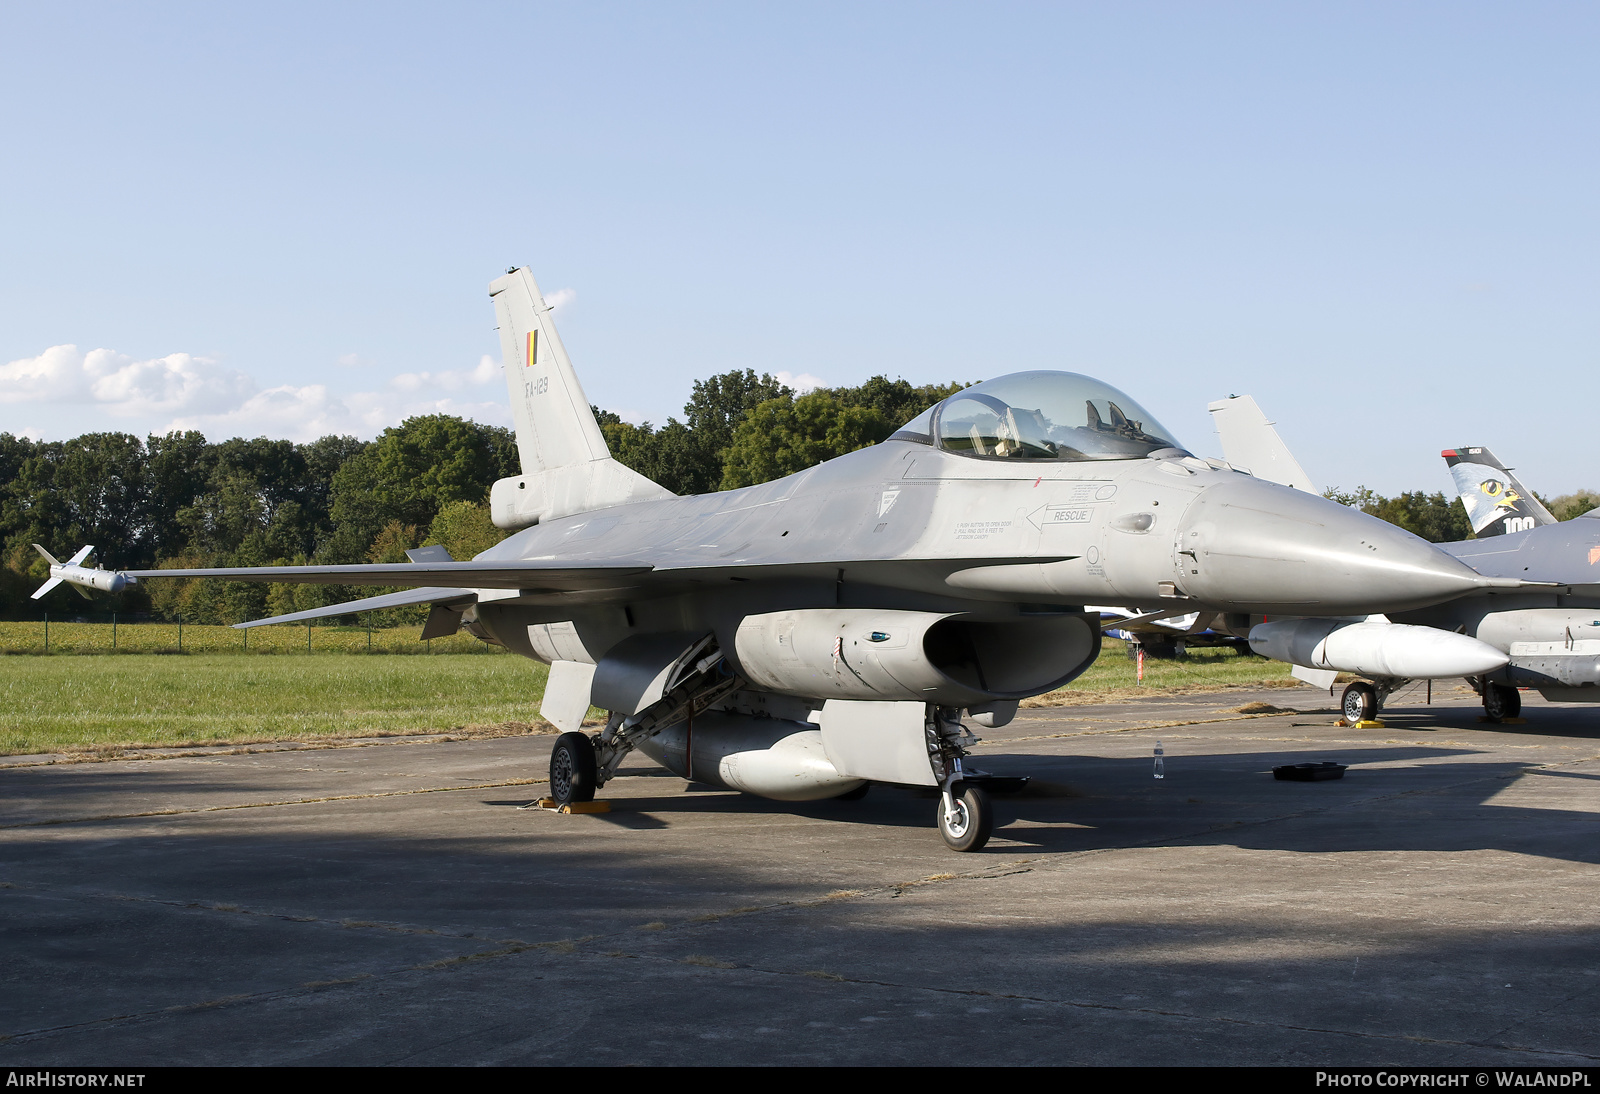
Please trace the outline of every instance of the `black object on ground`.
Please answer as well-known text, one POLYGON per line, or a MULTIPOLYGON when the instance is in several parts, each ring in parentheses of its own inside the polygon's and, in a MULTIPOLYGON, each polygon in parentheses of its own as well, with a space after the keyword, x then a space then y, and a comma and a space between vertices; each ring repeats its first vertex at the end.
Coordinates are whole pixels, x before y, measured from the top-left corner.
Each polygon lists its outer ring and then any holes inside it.
POLYGON ((1310 762, 1278 766, 1273 769, 1274 778, 1278 780, 1295 781, 1322 781, 1342 778, 1348 766, 1329 761, 1323 762, 1310 762))

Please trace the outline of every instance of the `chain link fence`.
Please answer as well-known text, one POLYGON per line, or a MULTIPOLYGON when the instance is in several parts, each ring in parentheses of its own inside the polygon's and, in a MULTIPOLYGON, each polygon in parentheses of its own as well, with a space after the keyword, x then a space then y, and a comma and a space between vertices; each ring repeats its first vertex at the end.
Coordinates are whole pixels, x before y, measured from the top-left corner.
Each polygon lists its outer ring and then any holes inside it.
POLYGON ((146 613, 83 612, 77 613, 46 613, 38 620, 0 622, 0 654, 187 654, 210 653, 259 654, 330 653, 363 654, 501 653, 505 651, 463 632, 444 638, 419 640, 419 626, 385 627, 366 622, 354 625, 279 624, 247 629, 216 625, 189 624, 146 613))

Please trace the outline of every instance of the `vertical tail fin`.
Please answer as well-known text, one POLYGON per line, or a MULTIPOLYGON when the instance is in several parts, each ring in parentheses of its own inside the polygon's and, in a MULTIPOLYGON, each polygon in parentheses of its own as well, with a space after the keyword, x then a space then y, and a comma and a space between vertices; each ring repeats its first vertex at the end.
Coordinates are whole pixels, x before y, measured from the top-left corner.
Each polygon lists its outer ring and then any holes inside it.
POLYGON ((500 330, 504 366, 515 423, 522 475, 496 482, 490 492, 493 523, 503 528, 519 528, 557 517, 634 502, 674 496, 670 492, 612 458, 534 278, 526 268, 515 268, 489 285, 500 330))
POLYGON ((1295 459, 1251 396, 1235 396, 1207 404, 1223 446, 1224 458, 1237 469, 1246 471, 1257 477, 1315 494, 1319 491, 1295 459))
POLYGON ((1531 529, 1536 526, 1557 523, 1552 513, 1505 468, 1489 449, 1482 447, 1462 447, 1442 451, 1457 491, 1467 511, 1474 532, 1479 538, 1531 529))

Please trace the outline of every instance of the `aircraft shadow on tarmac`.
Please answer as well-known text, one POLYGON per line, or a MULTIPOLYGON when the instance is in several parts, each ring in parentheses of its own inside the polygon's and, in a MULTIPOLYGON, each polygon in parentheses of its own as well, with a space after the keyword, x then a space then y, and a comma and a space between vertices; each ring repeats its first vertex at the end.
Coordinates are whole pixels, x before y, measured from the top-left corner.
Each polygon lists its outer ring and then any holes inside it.
POLYGON ((984 756, 985 767, 1001 772, 1026 770, 1043 779, 1060 778, 1083 796, 1059 799, 1021 797, 1000 804, 997 837, 1028 843, 1045 852, 1134 843, 1216 844, 1300 852, 1500 850, 1586 863, 1600 863, 1600 842, 1594 839, 1597 814, 1585 810, 1502 805, 1489 800, 1526 776, 1564 776, 1596 781, 1600 776, 1544 770, 1535 763, 1444 759, 1482 754, 1470 749, 1392 747, 1298 751, 1292 757, 1260 753, 1177 755, 1168 747, 1166 779, 1152 780, 1149 760, 1109 760, 1099 757, 984 756), (1342 780, 1311 783, 1274 780, 1270 769, 1275 763, 1326 760, 1350 765, 1342 780), (1170 831, 1174 822, 1189 819, 1194 827, 1186 834, 1170 831))
MULTIPOLYGON (((1304 852, 1498 849, 1578 862, 1600 863, 1600 841, 1593 839, 1594 812, 1497 804, 1488 801, 1528 774, 1561 783, 1600 781, 1600 775, 1542 769, 1534 763, 1466 759, 1483 754, 1471 748, 1395 747, 1195 754, 1168 745, 1166 780, 1152 780, 1149 759, 987 752, 978 761, 999 774, 1029 774, 1035 781, 1020 795, 996 796, 996 848, 1002 854, 1021 845, 1050 854, 1119 847, 1211 843, 1304 852), (1343 780, 1318 783, 1278 782, 1270 774, 1274 763, 1331 760, 1351 766, 1343 780)), ((842 841, 859 825, 924 831, 935 806, 933 791, 878 785, 861 801, 780 802, 680 781, 665 771, 625 771, 609 789, 612 812, 561 821, 643 831, 669 828, 697 817, 735 819, 792 816, 839 823, 842 841), (657 783, 671 783, 675 793, 652 793, 657 783)), ((29 819, 25 801, 6 827, 80 820, 151 813, 195 795, 226 792, 235 800, 294 799, 296 792, 238 777, 212 782, 191 771, 138 770, 138 799, 128 808, 105 809, 106 780, 99 770, 72 771, 50 770, 47 786, 27 787, 26 772, 10 772, 7 798, 49 800, 56 816, 29 819)), ((497 813, 525 805, 542 787, 535 785, 526 797, 478 798, 479 806, 497 813)), ((190 832, 181 838, 204 840, 210 837, 190 832)))
POLYGON ((1523 708, 1525 714, 1531 714, 1525 724, 1493 724, 1479 716, 1475 707, 1466 710, 1419 707, 1407 709, 1384 709, 1382 716, 1389 728, 1413 732, 1444 732, 1485 731, 1504 734, 1509 737, 1532 736, 1568 739, 1600 740, 1600 708, 1590 704, 1557 706, 1529 704, 1523 708))
MULTIPOLYGON (((1033 775, 1037 791, 998 800, 1000 826, 991 853, 958 857, 925 839, 931 796, 881 785, 857 802, 784 803, 684 785, 670 775, 634 770, 612 785, 613 813, 570 817, 512 810, 524 790, 477 791, 44 826, 8 832, 3 857, 8 929, 0 943, 19 991, 0 1005, 0 1032, 22 1031, 369 972, 404 970, 510 936, 534 942, 608 934, 596 947, 665 956, 667 964, 559 965, 560 950, 454 967, 454 978, 417 972, 371 982, 393 996, 371 1036, 372 1060, 414 1035, 417 1045, 470 1046, 470 1032, 508 1013, 544 1015, 567 994, 625 992, 634 999, 645 976, 665 1009, 711 1025, 738 1024, 706 978, 753 966, 797 975, 773 989, 789 1001, 832 990, 806 970, 830 970, 873 981, 949 985, 951 953, 962 955, 961 983, 999 993, 1092 1000, 1093 1006, 1250 1016, 1259 1022, 1206 1034, 1219 1049, 1287 1063, 1309 1047, 1272 1023, 1585 1049, 1595 1017, 1594 936, 1573 878, 1536 863, 1519 868, 1534 908, 1464 907, 1487 890, 1451 895, 1457 878, 1498 883, 1508 861, 1427 861, 1427 870, 1324 853, 1496 851, 1590 864, 1600 861, 1594 813, 1493 803, 1510 786, 1581 805, 1599 775, 1489 759, 1473 748, 1408 747, 1194 753, 1169 740, 1166 780, 1154 782, 1149 759, 984 750, 985 769, 1033 775), (1003 865, 1007 860, 1122 847, 1157 849, 1159 860, 1093 856, 1063 870, 964 878, 906 890, 907 900, 828 901, 826 888, 1003 865), (1307 784, 1273 781, 1272 764, 1322 758, 1352 765, 1343 781, 1307 784), (1304 853, 1303 866, 1268 857, 1252 868, 1231 848, 1304 853), (683 954, 708 954, 737 968, 681 973, 683 954), (1150 870, 1181 862, 1202 867, 1151 881, 1150 870), (431 1023, 407 1035, 404 1020, 413 1010, 431 1023), (1369 914, 1352 921, 1344 909, 1354 900, 1369 914)), ((253 1009, 211 1008, 125 1037, 158 1035, 168 1063, 258 1041, 253 1009), (233 1015, 231 1026, 205 1037, 201 1023, 233 1015)), ((204 791, 262 800, 286 797, 282 783, 146 767, 136 773, 140 800, 157 803, 204 791)), ((349 1017, 308 997, 284 1051, 368 1059, 349 1017)), ((1089 1028, 1034 1045, 1022 1024, 988 1045, 1027 1047, 1041 1060, 1126 1052, 1143 1019, 1130 1018, 1114 1045, 1089 1028)), ((10 771, 5 790, 73 790, 86 815, 108 812, 106 770, 10 771)), ((1137 1038, 1146 1062, 1194 1059, 1190 1038, 1137 1038)), ((1412 1048, 1393 1042, 1310 1051, 1372 1062, 1412 1048)), ((843 995, 817 995, 803 1016, 836 1023, 843 995)), ((326 996, 330 1006, 368 989, 326 996)))
MULTIPOLYGON (((1279 756, 1262 752, 1168 756, 1168 778, 1155 782, 1147 759, 985 754, 981 766, 1001 774, 1028 772, 1035 780, 1024 793, 996 798, 996 839, 1046 852, 1075 852, 1121 846, 1210 843, 1301 852, 1502 850, 1600 864, 1600 844, 1591 837, 1595 815, 1580 809, 1543 809, 1493 804, 1489 800, 1525 775, 1600 781, 1600 775, 1542 770, 1538 764, 1444 759, 1482 755, 1472 748, 1390 747, 1368 749, 1332 749, 1279 756), (1281 782, 1271 776, 1274 763, 1333 760, 1350 766, 1344 779, 1319 783, 1281 782)), ((894 828, 923 829, 935 801, 933 791, 876 785, 863 801, 776 802, 693 783, 674 795, 637 794, 625 784, 659 777, 683 784, 666 771, 626 773, 614 786, 613 811, 593 818, 605 824, 634 829, 662 828, 689 816, 791 816, 894 828)), ((524 805, 508 799, 484 804, 524 805)))

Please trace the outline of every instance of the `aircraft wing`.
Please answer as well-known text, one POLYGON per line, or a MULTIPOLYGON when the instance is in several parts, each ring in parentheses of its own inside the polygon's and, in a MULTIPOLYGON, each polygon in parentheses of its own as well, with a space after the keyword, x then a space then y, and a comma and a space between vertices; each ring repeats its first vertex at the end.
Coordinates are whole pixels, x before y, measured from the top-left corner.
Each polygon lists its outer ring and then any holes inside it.
POLYGON ((533 589, 557 591, 580 591, 649 572, 654 568, 648 563, 591 563, 549 560, 499 561, 423 562, 314 566, 253 567, 122 571, 125 576, 142 580, 164 578, 209 578, 249 582, 408 586, 426 585, 454 589, 533 589))
POLYGON ((946 580, 959 571, 1010 564, 1038 565, 1065 560, 1066 556, 899 559, 845 559, 796 563, 740 563, 665 565, 608 559, 583 560, 565 559, 451 561, 417 554, 409 563, 141 570, 118 572, 127 579, 197 578, 267 583, 420 586, 403 593, 389 594, 250 622, 247 626, 292 622, 426 603, 466 606, 476 598, 472 590, 505 590, 524 602, 564 603, 620 601, 640 594, 659 595, 729 582, 775 579, 826 582, 839 580, 940 593, 948 592, 946 580))

